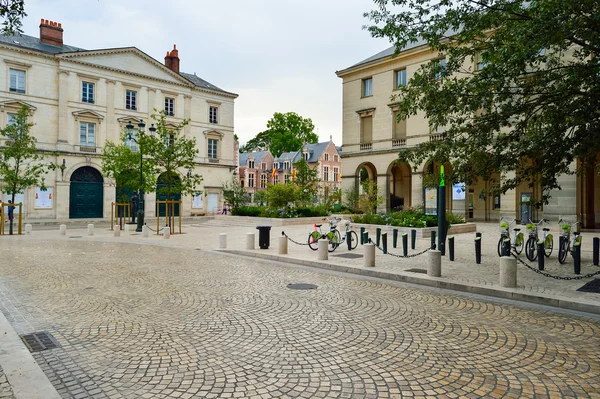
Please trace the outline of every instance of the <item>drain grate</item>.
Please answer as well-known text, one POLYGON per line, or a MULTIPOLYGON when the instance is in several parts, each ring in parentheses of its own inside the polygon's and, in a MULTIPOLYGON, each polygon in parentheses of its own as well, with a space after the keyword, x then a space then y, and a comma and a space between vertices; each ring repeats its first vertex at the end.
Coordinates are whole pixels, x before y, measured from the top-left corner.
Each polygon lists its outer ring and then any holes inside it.
POLYGON ((82 238, 82 236, 69 236, 69 238, 82 238))
POLYGON ((298 283, 294 284, 289 284, 288 283, 287 288, 297 290, 308 290, 317 289, 317 285, 311 284, 301 283, 298 283))
POLYGON ((599 293, 600 295, 600 279, 595 279, 587 283, 578 289, 577 290, 577 291, 594 293, 599 293))
POLYGON ((342 258, 353 259, 361 258, 364 256, 361 254, 347 253, 343 253, 345 254, 333 255, 333 256, 342 258))
POLYGON ((403 271, 423 274, 427 274, 427 270, 425 269, 421 269, 416 268, 412 269, 407 269, 403 271))
POLYGON ((55 339, 50 333, 46 332, 36 332, 29 334, 20 336, 22 340, 30 351, 32 353, 46 350, 56 348, 60 346, 55 339))

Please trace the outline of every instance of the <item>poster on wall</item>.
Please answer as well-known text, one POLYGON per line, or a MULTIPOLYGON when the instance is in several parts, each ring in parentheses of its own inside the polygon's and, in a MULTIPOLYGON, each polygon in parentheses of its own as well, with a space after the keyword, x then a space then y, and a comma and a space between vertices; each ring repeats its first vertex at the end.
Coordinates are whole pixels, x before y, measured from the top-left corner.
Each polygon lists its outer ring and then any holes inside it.
MULTIPOLYGON (((17 204, 21 203, 22 205, 22 212, 25 213, 25 201, 24 194, 16 194, 14 203, 17 204)), ((3 202, 7 204, 9 199, 12 199, 12 195, 5 194, 3 202)), ((14 212, 15 215, 19 213, 19 207, 15 207, 14 212)), ((5 209, 6 213, 8 210, 6 207, 5 209)))
POLYGON ((428 215, 437 215, 437 188, 425 188, 425 214, 428 215))
POLYGON ((35 196, 35 209, 52 209, 53 195, 53 187, 48 187, 44 192, 40 187, 36 187, 35 196))
POLYGON ((466 187, 464 183, 456 183, 452 185, 452 199, 455 200, 465 200, 466 198, 466 187))
POLYGON ((203 207, 203 194, 197 194, 199 195, 194 195, 192 199, 192 208, 197 209, 202 209, 203 207))

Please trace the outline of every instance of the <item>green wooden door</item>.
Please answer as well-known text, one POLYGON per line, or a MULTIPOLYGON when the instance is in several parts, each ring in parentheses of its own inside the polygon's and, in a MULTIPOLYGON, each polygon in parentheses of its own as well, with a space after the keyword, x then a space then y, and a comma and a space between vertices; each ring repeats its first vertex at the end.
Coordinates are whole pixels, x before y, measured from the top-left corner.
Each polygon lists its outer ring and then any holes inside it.
POLYGON ((98 171, 90 167, 82 167, 75 171, 71 179, 70 188, 69 218, 103 218, 103 181, 102 177, 98 171))

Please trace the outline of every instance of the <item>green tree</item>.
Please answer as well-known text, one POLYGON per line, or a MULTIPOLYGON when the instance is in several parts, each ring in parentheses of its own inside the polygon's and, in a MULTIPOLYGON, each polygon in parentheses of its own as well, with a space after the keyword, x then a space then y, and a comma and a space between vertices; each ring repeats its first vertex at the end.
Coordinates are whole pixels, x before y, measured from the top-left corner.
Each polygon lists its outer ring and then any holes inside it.
POLYGON ((237 176, 233 176, 231 180, 224 183, 222 187, 223 197, 225 201, 231 208, 232 214, 236 214, 238 209, 248 204, 250 200, 248 193, 247 194, 236 177, 237 176))
POLYGON ((294 167, 296 170, 296 176, 292 182, 297 188, 297 200, 305 204, 311 203, 317 194, 319 179, 317 176, 317 168, 311 168, 307 161, 302 156, 300 160, 294 163, 294 167))
MULTIPOLYGON (((13 123, 0 130, 0 134, 5 140, 4 147, 0 149, 0 191, 6 193, 11 196, 11 201, 14 205, 16 195, 24 193, 27 188, 38 186, 45 190, 45 176, 48 172, 57 168, 57 164, 46 161, 46 155, 37 151, 37 140, 29 134, 33 123, 28 122, 29 112, 28 106, 24 105, 19 110, 13 123)), ((13 235, 13 219, 9 226, 9 234, 13 235)))
POLYGON ((595 163, 600 147, 600 87, 598 53, 600 46, 600 3, 596 0, 564 1, 560 0, 376 0, 377 9, 365 14, 373 24, 367 28, 374 37, 386 37, 394 44, 396 53, 412 42, 424 40, 432 51, 447 59, 445 66, 440 62, 424 63, 392 100, 398 104, 401 119, 423 110, 433 128, 444 127, 444 140, 428 141, 400 154, 400 158, 416 165, 428 159, 452 163, 453 180, 471 184, 479 178, 488 179, 494 173, 505 177, 495 185, 498 192, 516 188, 522 182, 538 182, 543 190, 542 202, 548 202, 550 189, 559 189, 558 176, 590 169, 595 163), (581 160, 576 172, 569 169, 575 159, 581 160), (505 178, 508 171, 516 172, 515 178, 505 178))
POLYGON ((296 151, 304 144, 313 144, 318 142, 318 136, 314 131, 314 124, 310 118, 304 118, 294 112, 282 113, 276 112, 273 116, 267 123, 267 129, 246 143, 243 147, 243 151, 247 152, 261 150, 269 150, 276 158, 284 152, 289 152, 296 151))
POLYGON ((258 205, 259 206, 264 206, 267 202, 267 191, 265 190, 258 190, 260 191, 256 191, 254 195, 254 203, 258 205))
POLYGON ((297 187, 293 184, 288 183, 284 184, 276 184, 268 186, 267 195, 267 200, 270 208, 287 208, 294 204, 297 199, 297 187))
POLYGON ((0 18, 3 19, 2 26, 0 30, 0 34, 5 35, 14 35, 22 33, 22 20, 26 15, 24 7, 24 0, 0 0, 0 18))
POLYGON ((384 202, 383 197, 379 194, 377 185, 375 181, 370 180, 366 180, 361 183, 362 191, 358 198, 358 207, 360 211, 366 214, 372 214, 377 212, 377 207, 384 202))

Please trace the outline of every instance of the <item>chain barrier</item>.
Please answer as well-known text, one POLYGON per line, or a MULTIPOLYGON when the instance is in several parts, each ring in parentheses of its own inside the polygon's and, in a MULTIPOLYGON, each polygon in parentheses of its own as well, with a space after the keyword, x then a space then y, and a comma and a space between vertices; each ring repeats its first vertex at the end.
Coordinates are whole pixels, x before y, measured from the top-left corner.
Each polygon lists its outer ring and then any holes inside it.
POLYGON ((153 232, 159 233, 160 232, 166 228, 170 226, 165 226, 162 228, 158 230, 152 229, 149 225, 145 224, 146 227, 153 232))
MULTIPOLYGON (((421 252, 404 256, 402 255, 394 254, 388 251, 386 254, 394 257, 401 258, 412 258, 423 254, 431 250, 431 248, 427 248, 421 252)), ((382 252, 384 252, 382 248, 378 246, 369 238, 369 242, 371 243, 378 249, 382 252)))
POLYGON ((525 262, 521 259, 516 254, 511 252, 511 254, 517 261, 533 271, 546 277, 549 277, 558 280, 580 280, 593 277, 593 276, 600 275, 600 271, 582 276, 573 276, 575 277, 568 276, 562 277, 564 276, 558 276, 550 274, 533 267, 525 262))
POLYGON ((309 245, 308 242, 304 243, 301 243, 296 241, 291 238, 283 231, 282 232, 282 236, 286 237, 288 240, 295 244, 303 246, 307 246, 309 245))

